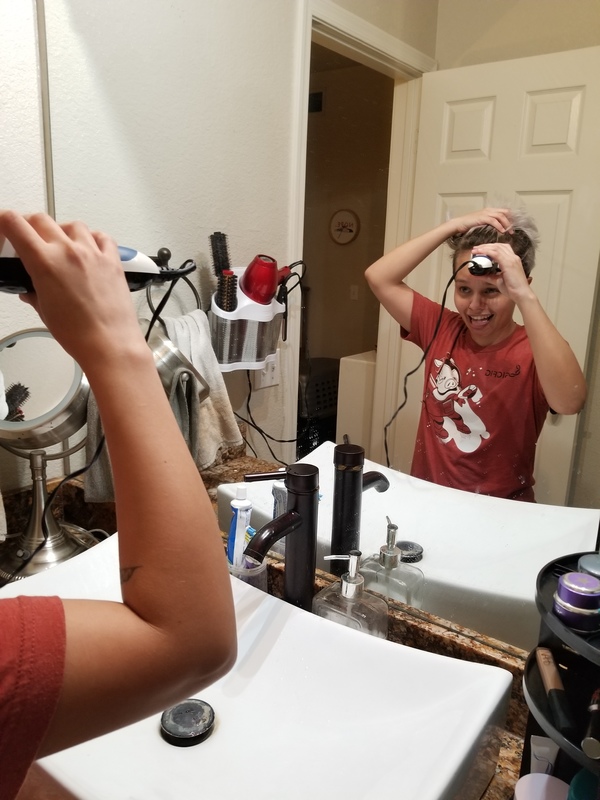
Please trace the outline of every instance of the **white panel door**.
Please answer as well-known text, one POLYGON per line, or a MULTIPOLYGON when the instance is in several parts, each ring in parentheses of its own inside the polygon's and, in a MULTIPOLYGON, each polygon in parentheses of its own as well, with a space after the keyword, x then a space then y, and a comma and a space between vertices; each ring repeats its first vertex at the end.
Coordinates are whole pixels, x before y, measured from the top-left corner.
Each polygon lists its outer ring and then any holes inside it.
MULTIPOLYGON (((600 127, 600 47, 429 73, 424 76, 415 181, 412 235, 420 233, 447 218, 476 208, 508 202, 524 204, 537 221, 542 239, 532 283, 547 313, 574 350, 581 364, 585 365, 595 296, 600 244, 600 147, 597 140, 600 127)), ((539 502, 563 504, 567 496, 577 417, 556 417, 548 419, 538 447, 536 463, 536 497, 539 502)), ((409 469, 422 393, 422 370, 408 381, 408 401, 389 430, 388 441, 394 467, 409 469)), ((411 276, 411 286, 439 302, 451 273, 448 249, 443 247, 411 276)), ((405 343, 400 352, 400 376, 404 376, 420 359, 420 351, 405 343)), ((402 399, 401 385, 398 389, 398 406, 402 399)), ((448 304, 453 307, 451 289, 448 304)))

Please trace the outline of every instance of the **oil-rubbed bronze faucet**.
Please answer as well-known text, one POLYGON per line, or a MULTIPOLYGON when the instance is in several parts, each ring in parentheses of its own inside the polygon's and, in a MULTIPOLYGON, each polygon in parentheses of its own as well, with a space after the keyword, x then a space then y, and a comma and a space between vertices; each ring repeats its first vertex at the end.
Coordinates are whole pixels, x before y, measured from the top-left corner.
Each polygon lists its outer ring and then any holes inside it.
MULTIPOLYGON (((334 447, 334 478, 332 520, 331 555, 348 555, 350 551, 360 549, 360 532, 362 501, 362 493, 373 486, 378 492, 386 492, 390 485, 388 479, 378 471, 363 473, 365 453, 364 448, 358 445, 341 444, 334 447)), ((343 564, 331 562, 331 571, 339 577, 348 568, 343 564)))
POLYGON ((251 474, 243 476, 245 481, 269 480, 281 480, 283 473, 287 494, 287 509, 285 513, 266 524, 256 532, 245 549, 244 554, 262 562, 267 553, 280 538, 287 537, 285 547, 284 600, 304 610, 311 610, 315 579, 318 510, 319 471, 317 467, 306 464, 294 464, 287 467, 285 473, 277 472, 251 474))

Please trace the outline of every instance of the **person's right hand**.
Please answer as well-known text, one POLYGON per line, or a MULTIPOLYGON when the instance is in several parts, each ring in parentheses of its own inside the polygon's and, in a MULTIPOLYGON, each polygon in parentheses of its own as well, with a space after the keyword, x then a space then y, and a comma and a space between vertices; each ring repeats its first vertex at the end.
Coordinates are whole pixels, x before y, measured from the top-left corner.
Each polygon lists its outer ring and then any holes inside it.
POLYGON ((60 225, 46 214, 23 216, 13 211, 0 211, 0 237, 4 236, 10 241, 31 277, 35 291, 20 297, 33 306, 55 338, 85 371, 105 356, 115 355, 125 345, 137 347, 143 340, 115 242, 105 234, 92 232, 81 221, 60 225))
POLYGON ((472 229, 488 225, 496 229, 500 233, 504 233, 510 230, 512 226, 509 216, 509 210, 501 208, 486 208, 453 219, 452 222, 455 227, 455 234, 463 234, 472 229))

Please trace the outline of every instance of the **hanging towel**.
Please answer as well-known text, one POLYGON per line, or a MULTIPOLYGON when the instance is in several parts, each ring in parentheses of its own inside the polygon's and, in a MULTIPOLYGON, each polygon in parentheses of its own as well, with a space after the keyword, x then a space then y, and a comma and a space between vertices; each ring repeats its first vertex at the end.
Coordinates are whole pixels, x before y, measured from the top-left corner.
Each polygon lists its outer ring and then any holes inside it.
POLYGON ((179 318, 165 318, 164 323, 169 337, 201 375, 209 386, 210 394, 199 406, 197 454, 195 460, 200 471, 214 464, 220 450, 241 445, 243 440, 237 424, 216 356, 212 347, 209 323, 206 313, 201 310, 195 310, 179 318))

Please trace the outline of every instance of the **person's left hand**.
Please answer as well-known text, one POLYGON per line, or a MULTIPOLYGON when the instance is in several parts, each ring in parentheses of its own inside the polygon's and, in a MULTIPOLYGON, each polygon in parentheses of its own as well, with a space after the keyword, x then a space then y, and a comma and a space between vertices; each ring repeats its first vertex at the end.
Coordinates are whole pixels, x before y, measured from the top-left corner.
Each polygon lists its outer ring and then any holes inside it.
POLYGON ((532 278, 526 276, 521 260, 515 253, 509 243, 490 243, 473 246, 472 255, 486 255, 500 267, 500 273, 495 275, 497 281, 498 289, 516 303, 526 295, 531 294, 530 283, 532 278))

